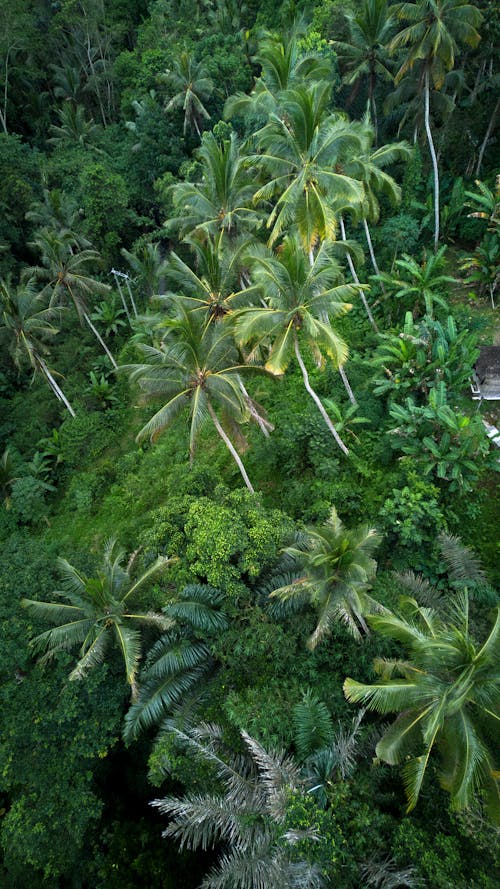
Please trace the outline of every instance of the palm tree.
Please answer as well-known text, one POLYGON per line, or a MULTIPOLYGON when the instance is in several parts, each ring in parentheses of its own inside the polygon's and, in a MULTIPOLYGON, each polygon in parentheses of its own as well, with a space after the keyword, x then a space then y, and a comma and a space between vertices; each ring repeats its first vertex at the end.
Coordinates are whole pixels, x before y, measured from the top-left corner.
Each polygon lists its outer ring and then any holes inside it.
POLYGON ((0 458, 0 496, 4 503, 6 510, 10 508, 12 485, 19 479, 15 474, 14 462, 10 453, 10 450, 7 446, 0 458))
POLYGON ((56 146, 77 145, 88 149, 92 149, 96 152, 102 154, 102 151, 95 146, 95 140, 100 131, 99 125, 95 124, 92 118, 89 122, 85 116, 85 108, 81 105, 75 105, 71 102, 65 102, 62 107, 57 113, 60 121, 60 125, 50 125, 52 135, 49 142, 56 146))
POLYGON ((198 310, 204 313, 207 322, 220 320, 230 313, 233 309, 250 302, 257 289, 256 286, 241 286, 247 282, 245 255, 250 243, 249 238, 226 242, 222 231, 217 237, 208 236, 204 239, 188 236, 183 240, 192 250, 194 262, 192 268, 174 252, 170 253, 167 269, 167 276, 175 288, 175 294, 169 291, 159 301, 167 303, 173 299, 182 298, 190 309, 198 310))
POLYGON ((171 797, 154 800, 152 804, 171 819, 163 835, 179 840, 181 847, 206 849, 220 843, 225 843, 225 851, 219 855, 217 863, 203 880, 201 889, 247 889, 252 886, 261 889, 320 889, 324 885, 317 866, 301 859, 296 844, 299 840, 319 837, 311 827, 299 830, 287 829, 285 819, 289 794, 299 790, 301 784, 299 771, 293 760, 280 753, 268 752, 245 732, 241 732, 243 753, 224 750, 221 728, 205 724, 184 733, 172 725, 172 737, 190 757, 194 756, 213 768, 223 791, 218 793, 190 793, 182 799, 171 797))
POLYGON ((161 292, 162 283, 167 267, 167 260, 163 258, 160 244, 148 242, 134 251, 129 251, 122 247, 121 253, 132 271, 134 288, 146 299, 161 292))
POLYGON ((406 254, 394 264, 398 271, 397 276, 384 273, 379 276, 381 281, 386 284, 392 293, 392 298, 403 302, 405 310, 410 308, 409 301, 411 301, 412 315, 416 317, 425 313, 432 319, 435 303, 444 309, 448 308, 447 302, 440 294, 446 284, 455 284, 455 279, 451 276, 443 274, 443 268, 445 261, 446 246, 444 245, 434 254, 425 252, 423 261, 419 264, 416 260, 406 254))
POLYGON ((93 668, 104 661, 109 646, 113 643, 120 649, 124 662, 127 680, 132 689, 132 697, 137 693, 136 677, 141 651, 141 639, 138 627, 145 624, 163 632, 172 626, 172 620, 164 615, 152 611, 136 612, 132 604, 146 584, 164 572, 172 562, 171 558, 159 557, 135 580, 132 576, 137 550, 124 567, 125 552, 119 548, 115 539, 111 539, 104 546, 102 564, 94 576, 86 576, 64 559, 58 559, 62 580, 62 589, 54 591, 53 595, 68 602, 41 602, 23 598, 21 602, 34 617, 55 623, 55 627, 36 636, 31 643, 35 651, 42 653, 40 663, 45 663, 61 650, 67 651, 79 647, 77 664, 70 674, 70 680, 82 679, 93 668))
POLYGON ((369 631, 364 616, 382 608, 367 592, 376 572, 376 563, 372 556, 381 539, 379 534, 367 525, 362 525, 350 530, 345 528, 333 506, 329 518, 319 529, 309 528, 298 540, 297 545, 284 548, 284 554, 292 559, 296 568, 292 569, 292 580, 272 590, 271 597, 277 598, 282 602, 302 605, 310 602, 318 611, 317 626, 308 641, 308 647, 313 649, 330 633, 333 622, 341 620, 356 639, 361 639, 360 628, 366 635, 369 631))
POLYGON ((14 288, 9 280, 0 282, 0 341, 8 351, 15 366, 19 373, 26 359, 35 372, 41 372, 49 384, 56 397, 62 402, 71 415, 75 416, 74 410, 55 379, 43 356, 47 352, 46 339, 56 336, 58 331, 52 324, 55 314, 54 309, 44 304, 43 295, 39 293, 34 281, 27 281, 14 288))
POLYGON ((361 151, 350 156, 344 167, 346 173, 362 182, 364 189, 364 200, 360 211, 371 260, 376 274, 380 274, 373 248, 369 227, 369 223, 378 223, 380 215, 379 194, 383 196, 392 205, 398 204, 401 199, 401 189, 392 176, 385 169, 396 163, 409 160, 412 150, 407 142, 389 143, 385 144, 378 148, 373 147, 375 135, 368 113, 359 124, 355 124, 361 143, 361 151))
POLYGON ((106 353, 113 367, 118 367, 113 356, 92 321, 88 312, 87 299, 92 296, 109 293, 110 287, 87 275, 86 271, 89 264, 95 265, 101 260, 97 251, 90 249, 74 251, 78 245, 71 234, 58 234, 48 229, 42 229, 34 239, 34 245, 40 250, 42 265, 34 267, 31 271, 37 279, 47 282, 47 287, 51 292, 50 307, 71 304, 75 309, 79 319, 86 322, 106 353))
POLYGON ((377 114, 375 92, 378 77, 392 81, 392 74, 389 67, 389 56, 387 45, 394 29, 394 19, 387 0, 363 0, 360 10, 345 13, 349 29, 349 41, 331 41, 333 47, 348 72, 344 77, 344 83, 354 86, 350 101, 358 91, 363 78, 368 78, 368 100, 374 123, 375 145, 377 141, 377 114))
POLYGON ((333 330, 329 319, 349 310, 351 306, 343 300, 353 294, 353 286, 341 283, 341 273, 326 242, 322 244, 311 265, 297 240, 287 236, 277 257, 263 250, 255 252, 253 264, 253 279, 260 286, 268 301, 268 306, 242 308, 235 313, 235 337, 240 344, 253 343, 251 358, 269 343, 271 348, 264 368, 275 375, 283 375, 294 353, 301 370, 306 390, 314 401, 333 437, 344 454, 348 454, 348 449, 338 434, 319 397, 311 386, 300 348, 301 341, 311 351, 318 365, 323 364, 323 352, 340 367, 345 363, 348 351, 347 345, 333 330))
POLYGON ((60 237, 71 236, 79 248, 89 248, 90 242, 80 233, 76 231, 81 218, 77 201, 71 196, 59 189, 43 189, 43 201, 36 201, 32 203, 30 209, 26 214, 26 219, 36 224, 38 228, 51 229, 60 237))
POLYGON ((453 68, 459 43, 465 43, 472 47, 477 46, 480 36, 477 29, 483 18, 481 12, 475 7, 460 0, 418 0, 418 2, 405 2, 397 4, 393 9, 397 18, 408 24, 399 31, 390 43, 391 51, 408 48, 406 55, 395 77, 396 84, 418 64, 420 71, 420 87, 423 97, 425 126, 432 162, 434 178, 434 248, 437 252, 439 240, 439 173, 430 120, 429 105, 431 81, 438 90, 442 87, 446 72, 453 68))
POLYGON ((260 153, 248 158, 268 181, 254 193, 254 203, 278 198, 267 222, 267 227, 271 229, 269 243, 273 244, 290 225, 296 225, 305 250, 311 256, 316 244, 325 240, 335 240, 337 229, 336 214, 346 207, 355 207, 363 202, 363 187, 359 182, 336 170, 349 153, 358 149, 359 139, 348 120, 340 114, 327 113, 331 90, 329 83, 321 82, 305 86, 298 86, 281 94, 279 113, 271 113, 268 122, 256 135, 260 153))
POLYGON ((224 325, 205 324, 197 313, 190 312, 179 302, 173 306, 172 317, 164 322, 166 337, 159 348, 145 345, 141 347, 146 357, 145 364, 123 366, 133 381, 137 382, 147 400, 167 397, 166 401, 137 435, 137 440, 149 436, 153 442, 169 426, 184 407, 189 407, 190 421, 190 459, 193 459, 197 436, 203 424, 209 417, 234 459, 249 491, 254 491, 240 457, 218 418, 214 404, 222 409, 225 419, 238 434, 240 424, 248 419, 249 411, 240 383, 240 373, 251 368, 236 363, 239 357, 228 329, 224 325))
POLYGON ((264 32, 254 58, 256 63, 261 66, 261 73, 250 95, 239 93, 227 99, 223 114, 227 118, 246 113, 267 115, 271 111, 276 111, 281 96, 284 91, 307 82, 326 80, 331 76, 331 65, 328 60, 314 53, 299 52, 298 33, 276 35, 268 32, 264 32))
POLYGON ((203 135, 202 143, 197 152, 197 157, 202 167, 202 181, 196 184, 188 182, 178 183, 172 187, 174 205, 179 215, 168 223, 167 230, 179 230, 181 235, 192 234, 196 229, 214 235, 223 231, 232 237, 247 230, 256 228, 260 223, 260 214, 251 206, 255 185, 246 166, 246 158, 241 154, 236 136, 232 133, 229 139, 219 142, 212 133, 203 135))
POLYGON ((190 584, 179 593, 178 597, 164 608, 162 612, 176 624, 173 629, 163 635, 148 653, 144 669, 139 676, 139 693, 125 716, 124 737, 126 743, 136 739, 141 732, 161 723, 174 712, 184 711, 189 704, 191 712, 202 687, 206 691, 207 684, 217 665, 211 653, 210 644, 214 634, 223 630, 229 625, 224 609, 225 595, 208 585, 190 584))
MULTIPOLYGON (((450 794, 452 807, 459 810, 468 806, 477 792, 481 790, 491 816, 500 821, 500 802, 498 790, 498 766, 494 762, 495 741, 498 736, 498 707, 500 703, 498 679, 500 612, 498 607, 495 623, 483 643, 477 643, 470 631, 469 599, 463 575, 469 573, 467 565, 460 582, 462 588, 454 592, 443 615, 436 607, 422 606, 412 597, 403 598, 399 614, 385 613, 371 616, 368 621, 377 632, 403 645, 409 652, 408 658, 376 659, 374 668, 380 677, 375 684, 363 684, 349 678, 345 679, 344 690, 347 699, 382 714, 399 713, 397 719, 384 733, 376 748, 378 758, 392 765, 403 763, 403 779, 408 800, 408 812, 416 806, 431 757, 438 751, 440 758, 439 781, 450 794)), ((448 550, 448 557, 456 563, 460 550, 456 544, 448 550)))
POLYGON ((195 62, 193 57, 189 52, 183 51, 174 61, 172 70, 168 71, 161 78, 175 94, 165 105, 165 110, 169 111, 181 107, 184 112, 184 122, 183 127, 184 135, 193 128, 201 139, 201 121, 210 119, 210 115, 203 104, 211 97, 213 90, 213 83, 207 75, 204 64, 195 62))

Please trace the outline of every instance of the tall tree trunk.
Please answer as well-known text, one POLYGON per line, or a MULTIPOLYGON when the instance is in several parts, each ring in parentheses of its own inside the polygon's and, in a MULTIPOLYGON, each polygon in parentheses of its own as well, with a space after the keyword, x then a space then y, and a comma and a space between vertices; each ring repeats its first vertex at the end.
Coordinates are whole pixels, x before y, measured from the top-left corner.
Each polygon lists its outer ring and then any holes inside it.
POLYGON ((424 108, 425 126, 432 162, 434 177, 434 251, 437 252, 439 241, 439 173, 437 159, 432 134, 430 123, 430 112, 429 108, 430 100, 430 76, 428 66, 425 73, 424 96, 424 108))
POLYGON ((64 405, 73 418, 76 416, 75 412, 64 393, 55 380, 43 359, 36 353, 34 357, 35 362, 39 367, 41 371, 46 378, 51 388, 56 396, 64 405))
MULTIPOLYGON (((380 271, 375 255, 372 242, 371 235, 368 223, 365 217, 363 217, 363 224, 368 247, 372 264, 376 274, 380 276, 380 271)), ((382 282, 380 282, 382 289, 384 293, 386 292, 385 288, 382 282)))
POLYGON ((117 364, 112 354, 86 312, 84 311, 83 316, 85 320, 97 339, 100 343, 108 357, 114 369, 117 369, 117 364))
POLYGON ((238 467, 248 489, 251 493, 255 493, 254 489, 249 479, 244 466, 235 448, 223 429, 208 398, 207 399, 207 407, 211 418, 219 435, 226 445, 238 466, 238 467))
MULTIPOLYGON (((343 366, 339 366, 339 373, 349 398, 352 404, 356 405, 357 403, 351 387, 346 373, 343 366)), ((313 250, 312 247, 309 251, 309 261, 311 268, 314 264, 314 257, 313 250)), ((325 323, 329 323, 329 318, 327 312, 321 312, 321 320, 325 323)))
POLYGON ((480 149, 475 170, 475 175, 478 179, 483 158, 487 145, 495 126, 496 120, 500 106, 500 96, 497 100, 495 107, 491 116, 487 130, 480 149))
MULTIPOLYGON (((378 328, 372 314, 364 293, 360 286, 360 282, 351 257, 349 253, 347 253, 347 260, 351 275, 355 283, 359 288, 359 293, 366 312, 372 327, 378 334, 378 328)), ((339 216, 339 221, 342 239, 345 243, 347 241, 345 227, 342 215, 339 216)))
POLYGON ((372 113, 374 133, 374 143, 376 147, 378 143, 378 119, 375 99, 376 73, 373 69, 370 71, 369 82, 369 102, 372 113))
POLYGON ((6 51, 5 64, 4 87, 3 110, 0 110, 0 121, 5 134, 8 134, 7 123, 7 112, 8 90, 8 74, 9 58, 10 50, 6 51))
POLYGON ((275 429, 274 425, 260 415, 255 405, 241 379, 238 376, 239 387, 243 394, 245 402, 251 416, 258 424, 265 437, 269 437, 269 433, 275 429))
POLYGON ((352 405, 357 405, 357 402, 351 387, 346 373, 343 366, 339 364, 339 373, 347 393, 350 401, 352 405))
POLYGON ((324 420, 330 432, 340 448, 345 455, 349 454, 348 449, 339 435, 325 409, 319 397, 312 387, 310 383, 308 374, 300 352, 296 331, 294 333, 294 344, 295 354, 301 370, 306 390, 314 401, 324 420))

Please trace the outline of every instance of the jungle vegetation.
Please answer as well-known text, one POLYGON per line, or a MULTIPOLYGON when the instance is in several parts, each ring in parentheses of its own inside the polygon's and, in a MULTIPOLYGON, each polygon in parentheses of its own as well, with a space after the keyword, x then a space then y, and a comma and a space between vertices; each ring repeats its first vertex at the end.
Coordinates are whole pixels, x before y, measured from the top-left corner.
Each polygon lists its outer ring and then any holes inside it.
POLYGON ((12 0, 0 9, 0 610, 0 886, 10 889, 290 889, 491 888, 498 887, 499 763, 498 452, 485 427, 499 425, 498 402, 473 402, 469 385, 481 348, 499 346, 498 11, 491 0, 294 0, 12 0))

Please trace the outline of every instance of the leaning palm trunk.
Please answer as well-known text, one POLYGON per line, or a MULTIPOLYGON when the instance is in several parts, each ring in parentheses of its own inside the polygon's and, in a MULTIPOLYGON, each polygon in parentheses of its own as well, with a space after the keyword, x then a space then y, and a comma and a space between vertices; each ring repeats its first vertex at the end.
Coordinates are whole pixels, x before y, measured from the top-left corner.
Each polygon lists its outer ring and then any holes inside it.
POLYGON ((238 379, 239 387, 243 394, 246 405, 251 416, 258 424, 265 437, 269 437, 269 433, 274 430, 275 426, 271 423, 260 414, 255 404, 251 398, 242 381, 239 377, 238 379))
POLYGON ((476 178, 479 177, 480 170, 487 145, 495 126, 497 116, 500 109, 500 97, 498 99, 490 119, 485 136, 481 145, 475 170, 475 174, 476 178))
POLYGON ((432 162, 434 178, 434 252, 438 250, 440 221, 439 218, 439 175, 437 158, 434 145, 430 123, 429 101, 430 96, 429 71, 427 67, 425 75, 424 100, 424 106, 425 126, 432 162))
POLYGON ((350 401, 352 405, 357 405, 357 401, 352 390, 351 386, 344 368, 341 364, 339 367, 339 373, 347 393, 350 401))
MULTIPOLYGON (((339 366, 339 373, 345 388, 351 404, 356 405, 357 403, 351 387, 346 373, 343 366, 339 366)), ((314 259, 312 247, 309 252, 309 261, 311 268, 314 264, 314 259)), ((323 322, 328 323, 328 314, 324 311, 321 315, 323 322)))
MULTIPOLYGON (((371 235, 368 223, 366 219, 367 218, 363 218, 363 224, 367 243, 372 264, 376 274, 380 276, 380 272, 374 251, 371 235)), ((380 282, 383 293, 385 294, 386 290, 383 282, 380 282)))
POLYGON ((238 467, 248 489, 251 493, 255 493, 244 466, 237 452, 229 438, 222 427, 209 400, 207 398, 207 409, 218 433, 226 445, 238 466, 238 467))
POLYGON ((95 336, 102 346, 110 361, 112 365, 116 370, 117 364, 113 356, 99 333, 86 312, 84 312, 83 316, 95 336))
MULTIPOLYGON (((349 253, 347 253, 347 260, 351 275, 356 285, 358 285, 360 296, 369 320, 374 331, 378 333, 378 328, 374 319, 370 308, 360 284, 360 282, 351 257, 349 253)), ((342 239, 345 243, 347 239, 343 218, 340 214, 339 221, 342 239)))
POLYGON ((340 448, 345 455, 349 454, 348 449, 339 435, 325 409, 319 397, 310 384, 309 377, 300 352, 297 336, 294 331, 294 344, 295 354, 301 370, 306 390, 314 401, 324 420, 329 430, 340 448))
POLYGON ((34 360, 47 380, 51 388, 58 400, 62 402, 73 418, 76 416, 75 412, 62 390, 58 385, 41 356, 35 353, 34 360))

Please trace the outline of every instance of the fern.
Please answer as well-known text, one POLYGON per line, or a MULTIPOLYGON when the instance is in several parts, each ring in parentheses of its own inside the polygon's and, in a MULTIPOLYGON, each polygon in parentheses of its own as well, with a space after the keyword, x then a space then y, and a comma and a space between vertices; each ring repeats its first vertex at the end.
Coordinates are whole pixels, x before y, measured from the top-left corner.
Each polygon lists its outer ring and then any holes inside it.
POLYGON ((293 712, 294 742, 300 759, 304 760, 317 750, 328 745, 333 738, 333 725, 331 716, 326 705, 309 689, 304 695, 303 700, 294 707, 293 712))

